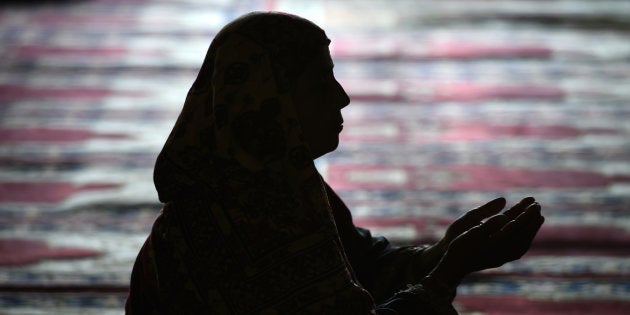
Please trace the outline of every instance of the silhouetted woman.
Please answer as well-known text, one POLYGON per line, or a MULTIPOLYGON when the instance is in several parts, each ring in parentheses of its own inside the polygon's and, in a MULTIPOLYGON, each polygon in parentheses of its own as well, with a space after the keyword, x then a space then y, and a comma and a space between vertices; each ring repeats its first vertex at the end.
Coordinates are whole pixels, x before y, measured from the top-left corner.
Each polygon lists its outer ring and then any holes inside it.
POLYGON ((338 196, 322 179, 312 160, 336 148, 343 121, 340 110, 350 102, 348 97, 333 75, 333 65, 328 48, 329 40, 322 29, 300 17, 278 13, 253 13, 239 18, 222 29, 212 42, 198 76, 188 94, 180 116, 156 162, 154 180, 161 201, 165 204, 134 264, 126 312, 132 314, 456 314, 451 305, 457 284, 470 272, 501 265, 524 255, 543 220, 538 204, 530 197, 500 215, 506 200, 499 198, 468 212, 452 224, 441 241, 431 246, 393 247, 383 237, 372 237, 369 231, 353 226, 350 212, 338 196))

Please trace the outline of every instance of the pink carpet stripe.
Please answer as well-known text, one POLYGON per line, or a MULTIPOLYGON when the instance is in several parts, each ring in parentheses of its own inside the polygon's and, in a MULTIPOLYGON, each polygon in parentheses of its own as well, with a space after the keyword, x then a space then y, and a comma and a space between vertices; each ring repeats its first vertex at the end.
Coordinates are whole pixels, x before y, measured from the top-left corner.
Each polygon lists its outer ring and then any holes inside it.
POLYGON ((120 27, 133 25, 137 23, 139 17, 134 15, 125 15, 120 13, 112 15, 103 13, 103 12, 94 11, 92 12, 88 12, 64 14, 46 13, 45 12, 32 14, 29 18, 29 22, 40 26, 53 27, 76 26, 84 26, 89 25, 92 27, 99 25, 109 28, 116 26, 120 27))
MULTIPOLYGON (((439 141, 463 141, 488 140, 511 137, 530 137, 544 139, 564 139, 587 135, 588 134, 605 134, 610 135, 621 134, 620 130, 611 128, 586 128, 582 129, 571 126, 561 125, 526 125, 522 124, 510 125, 475 124, 470 123, 468 124, 460 124, 445 126, 439 137, 439 141)), ((418 138, 419 142, 423 142, 426 139, 418 138)))
POLYGON ((73 153, 59 155, 55 153, 47 155, 27 156, 0 156, 0 164, 7 166, 17 166, 24 165, 45 167, 43 166, 60 166, 77 164, 86 167, 92 167, 96 165, 126 165, 130 166, 134 165, 138 167, 150 167, 155 161, 158 152, 129 152, 123 153, 107 152, 85 153, 73 153))
POLYGON ((95 139, 126 139, 131 137, 129 135, 118 133, 98 133, 87 130, 79 129, 57 128, 0 128, 0 144, 34 142, 56 143, 73 142, 80 142, 95 139))
POLYGON ((404 102, 417 102, 428 103, 458 101, 463 102, 481 101, 497 99, 508 100, 528 99, 547 100, 562 100, 567 94, 562 88, 550 86, 536 85, 495 85, 466 82, 459 82, 443 83, 416 81, 390 80, 358 80, 346 79, 341 82, 353 101, 366 101, 377 102, 381 101, 404 102))
POLYGON ((11 102, 20 100, 47 99, 55 100, 56 99, 79 100, 85 101, 90 100, 99 100, 111 96, 120 95, 136 97, 144 95, 144 93, 135 91, 116 91, 104 88, 80 87, 59 88, 45 87, 29 87, 18 85, 0 85, 0 102, 11 102))
POLYGON ((521 137, 553 140, 558 139, 568 139, 588 135, 619 135, 622 131, 612 128, 581 128, 565 125, 543 125, 507 124, 503 125, 474 123, 463 121, 455 121, 447 122, 434 129, 425 130, 419 127, 407 128, 404 123, 385 119, 372 121, 364 119, 356 121, 348 120, 344 123, 347 127, 341 135, 342 143, 351 142, 377 142, 400 143, 410 142, 416 144, 443 142, 459 142, 496 140, 506 138, 517 138, 521 137))
MULTIPOLYGON (((554 224, 543 226, 534 243, 533 253, 538 255, 560 253, 575 255, 592 253, 603 254, 609 253, 616 256, 622 253, 630 256, 630 247, 626 246, 630 243, 630 232, 620 227, 600 225, 577 224, 566 226, 554 224)), ((429 227, 433 230, 437 228, 445 229, 453 219, 449 217, 364 217, 358 216, 353 219, 356 225, 379 230, 390 228, 411 228, 415 231, 411 235, 416 235, 418 239, 397 240, 410 243, 418 242, 427 243, 437 241, 436 236, 426 234, 429 227)), ((554 211, 546 208, 542 211, 554 211)))
POLYGON ((17 239, 0 239, 0 266, 19 266, 37 263, 45 259, 59 260, 78 259, 95 257, 100 255, 100 252, 88 248, 68 247, 51 247, 44 241, 39 240, 17 239))
POLYGON ((21 203, 54 203, 61 202, 70 197, 81 192, 100 190, 107 190, 119 188, 121 184, 111 183, 76 185, 69 182, 0 182, 0 202, 21 203))
POLYGON ((8 48, 8 54, 11 55, 19 56, 20 59, 25 58, 36 58, 48 56, 77 56, 104 57, 119 57, 130 53, 128 49, 121 47, 57 47, 45 45, 23 45, 19 46, 13 46, 8 48))
POLYGON ((333 164, 328 166, 326 173, 331 186, 341 190, 368 189, 411 189, 462 191, 501 191, 505 189, 532 188, 552 188, 557 189, 606 187, 618 180, 626 181, 626 177, 612 177, 592 171, 568 170, 550 170, 507 168, 491 165, 478 165, 414 166, 410 165, 400 166, 333 164))
POLYGON ((561 314, 600 315, 625 315, 630 314, 630 301, 612 300, 593 300, 585 299, 563 300, 555 300, 551 297, 529 298, 522 296, 501 295, 497 296, 473 295, 461 295, 456 298, 456 302, 462 310, 470 312, 479 312, 484 315, 505 315, 509 314, 518 315, 556 315, 561 314))
POLYGON ((459 43, 455 42, 437 43, 426 42, 421 39, 415 39, 410 35, 392 39, 386 37, 370 38, 360 38, 342 37, 333 39, 332 55, 337 59, 370 60, 406 60, 469 59, 510 58, 550 58, 553 54, 553 50, 547 46, 473 43, 459 43), (419 41, 421 44, 409 44, 419 41))

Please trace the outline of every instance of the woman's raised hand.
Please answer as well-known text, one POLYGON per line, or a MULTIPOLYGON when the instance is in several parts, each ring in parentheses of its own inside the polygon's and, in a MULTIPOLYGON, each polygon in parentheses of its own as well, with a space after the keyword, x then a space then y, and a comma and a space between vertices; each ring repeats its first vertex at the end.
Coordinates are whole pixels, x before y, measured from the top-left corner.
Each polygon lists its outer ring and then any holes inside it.
POLYGON ((429 277, 435 278, 440 282, 452 287, 457 286, 463 277, 472 272, 500 266, 508 262, 518 259, 527 252, 533 239, 544 221, 539 204, 532 197, 528 197, 502 213, 498 214, 505 205, 505 198, 496 199, 478 208, 469 211, 450 225, 444 237, 435 247, 446 248, 446 252, 429 277), (482 223, 485 218, 489 219, 482 223))
POLYGON ((533 198, 529 197, 524 199, 518 204, 503 213, 494 215, 484 222, 477 225, 464 232, 452 240, 446 252, 430 276, 440 279, 438 280, 455 287, 463 277, 470 273, 481 270, 500 266, 508 262, 516 260, 523 256, 529 248, 534 238, 544 221, 539 203, 534 202, 533 198))
MULTIPOLYGON (((493 200, 481 206, 467 212, 454 221, 448 228, 443 238, 429 249, 432 252, 437 254, 434 255, 441 258, 450 245, 453 240, 465 232, 478 225, 486 219, 500 212, 506 206, 506 200, 502 197, 493 200)), ((535 201, 533 197, 528 197, 503 213, 512 219, 516 218, 524 209, 535 201)))
POLYGON ((467 212, 454 221, 448 228, 444 236, 435 246, 437 248, 441 251, 440 258, 448 248, 451 242, 460 235, 472 228, 480 224, 484 220, 500 212, 505 207, 506 201, 504 198, 497 198, 481 206, 467 212))

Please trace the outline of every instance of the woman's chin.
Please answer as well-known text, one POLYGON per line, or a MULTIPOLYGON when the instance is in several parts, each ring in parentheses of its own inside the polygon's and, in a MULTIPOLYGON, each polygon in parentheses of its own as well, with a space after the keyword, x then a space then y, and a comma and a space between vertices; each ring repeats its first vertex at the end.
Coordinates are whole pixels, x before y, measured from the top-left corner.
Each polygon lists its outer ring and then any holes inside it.
POLYGON ((331 141, 331 142, 326 144, 325 146, 323 145, 318 148, 311 148, 312 156, 313 154, 313 159, 316 159, 320 157, 336 150, 339 144, 339 139, 337 138, 336 137, 335 141, 331 141))
POLYGON ((334 151, 338 148, 339 144, 339 139, 337 138, 335 139, 337 140, 333 142, 328 150, 323 154, 329 153, 334 151))

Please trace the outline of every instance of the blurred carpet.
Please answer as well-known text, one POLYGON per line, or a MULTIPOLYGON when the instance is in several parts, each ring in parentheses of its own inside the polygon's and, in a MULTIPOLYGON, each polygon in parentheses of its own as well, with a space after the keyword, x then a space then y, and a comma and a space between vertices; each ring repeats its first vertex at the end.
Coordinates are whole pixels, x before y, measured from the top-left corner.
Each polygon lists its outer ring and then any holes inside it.
POLYGON ((79 1, 18 2, 0 7, 0 308, 0 314, 121 314, 132 264, 160 207, 152 182, 152 165, 175 119, 214 33, 229 21, 247 11, 276 9, 303 15, 324 27, 331 38, 336 75, 351 96, 352 104, 343 111, 346 122, 339 150, 316 161, 320 170, 353 210, 356 222, 399 243, 431 242, 440 237, 448 223, 465 211, 501 194, 513 203, 530 194, 538 198, 548 219, 530 253, 518 262, 472 276, 460 288, 456 304, 463 314, 630 314, 630 3, 626 1, 385 1, 355 1, 101 0, 79 1))

